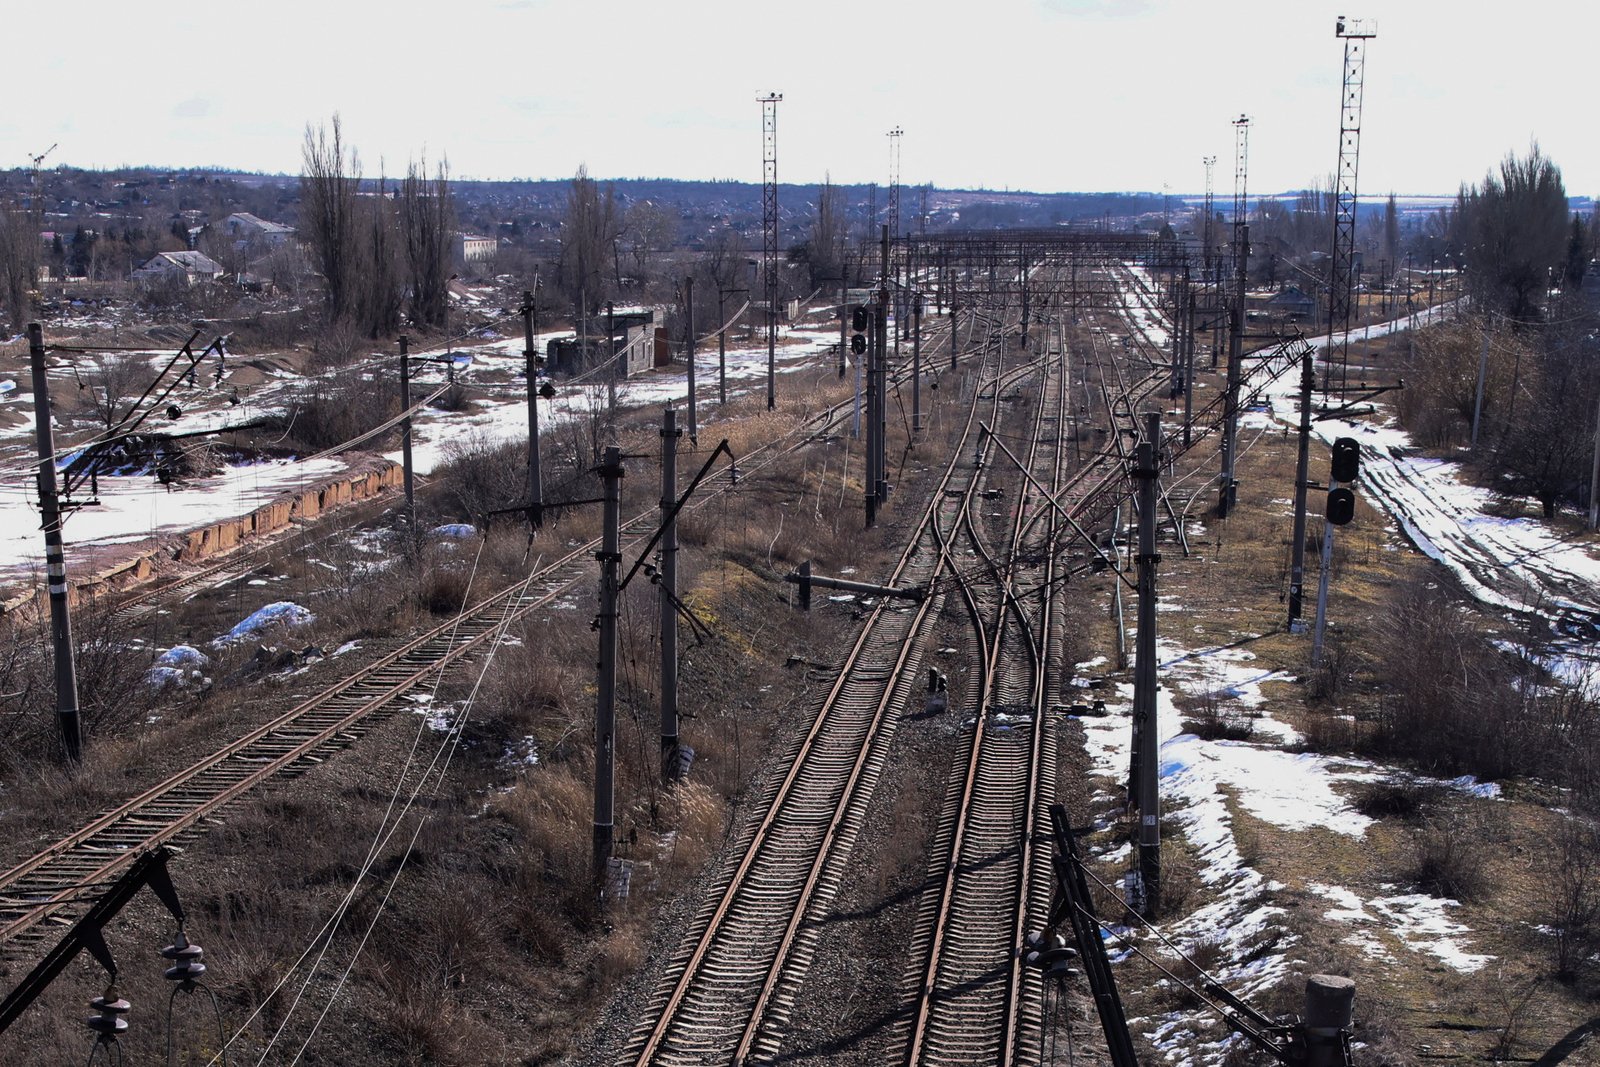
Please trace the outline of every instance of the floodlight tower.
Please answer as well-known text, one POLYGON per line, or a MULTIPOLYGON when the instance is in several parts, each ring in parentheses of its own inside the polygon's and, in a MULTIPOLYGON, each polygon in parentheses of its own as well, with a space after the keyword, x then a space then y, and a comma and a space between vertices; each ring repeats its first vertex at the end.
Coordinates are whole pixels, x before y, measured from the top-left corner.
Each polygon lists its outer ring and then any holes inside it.
POLYGON ((778 104, 783 98, 781 93, 770 92, 767 96, 758 99, 763 109, 763 262, 764 290, 767 308, 767 331, 768 353, 767 376, 767 409, 775 409, 775 348, 777 317, 777 287, 776 282, 778 230, 776 121, 778 104))
POLYGON ((1203 252, 1205 275, 1209 277, 1211 269, 1214 239, 1214 210, 1213 171, 1216 160, 1215 155, 1203 157, 1203 162, 1205 169, 1205 187, 1203 231, 1203 252))
POLYGON ((1348 387, 1348 333, 1352 308, 1354 251, 1357 202, 1357 183, 1366 42, 1376 36, 1376 20, 1339 17, 1336 21, 1336 36, 1344 41, 1344 55, 1339 148, 1333 233, 1330 254, 1328 317, 1329 345, 1324 369, 1323 390, 1325 394, 1330 390, 1336 343, 1341 373, 1341 389, 1348 387), (1336 331, 1344 334, 1336 340, 1336 331))
POLYGON ((900 147, 903 130, 898 126, 887 133, 890 143, 889 172, 889 189, 888 212, 891 237, 897 241, 900 236, 900 206, 899 201, 900 147))
POLYGON ((1247 224, 1247 188, 1248 146, 1250 119, 1243 114, 1233 122, 1236 133, 1236 147, 1233 222, 1235 229, 1235 241, 1238 240, 1239 228, 1247 224))
POLYGON ((1236 131, 1236 155, 1233 230, 1234 296, 1229 312, 1230 338, 1224 413, 1223 437, 1220 445, 1221 465, 1218 512, 1220 517, 1226 518, 1237 501, 1236 461, 1240 387, 1242 382, 1243 338, 1249 250, 1249 238, 1247 216, 1247 169, 1249 118, 1243 114, 1233 123, 1236 131))

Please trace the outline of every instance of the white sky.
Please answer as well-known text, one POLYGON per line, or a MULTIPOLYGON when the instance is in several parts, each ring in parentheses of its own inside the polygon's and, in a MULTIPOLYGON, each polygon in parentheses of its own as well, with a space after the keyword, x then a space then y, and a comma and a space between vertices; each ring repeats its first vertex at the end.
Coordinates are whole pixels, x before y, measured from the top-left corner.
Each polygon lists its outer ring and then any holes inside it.
MULTIPOLYGON (((1342 49, 1332 27, 1340 8, 1294 0, 978 0, 805 0, 801 3, 524 0, 281 0, 271 3, 81 0, 69 9, 35 1, 8 12, 7 105, 0 113, 0 167, 27 166, 28 156, 60 141, 46 165, 207 165, 297 173, 304 126, 339 111, 369 173, 402 171, 409 156, 446 153, 458 178, 567 177, 584 161, 594 176, 761 179, 759 95, 778 90, 780 180, 887 181, 889 128, 903 127, 901 181, 953 187, 1200 192, 1205 154, 1217 156, 1216 191, 1232 195, 1235 117, 1250 114, 1250 191, 1300 188, 1335 168, 1342 49)), ((1343 14, 1376 18, 1380 37, 1369 43, 1360 183, 1363 193, 1448 193, 1537 136, 1575 194, 1600 193, 1600 154, 1591 89, 1600 7, 1586 0, 1532 0, 1494 7, 1476 0, 1372 0, 1343 14)))

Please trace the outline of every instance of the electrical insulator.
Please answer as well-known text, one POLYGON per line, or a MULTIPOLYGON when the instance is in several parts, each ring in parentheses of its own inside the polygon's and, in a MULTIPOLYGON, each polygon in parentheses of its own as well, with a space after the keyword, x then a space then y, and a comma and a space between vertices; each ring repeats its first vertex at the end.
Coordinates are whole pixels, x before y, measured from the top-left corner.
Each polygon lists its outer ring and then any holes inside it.
POLYGON ((129 1002, 119 997, 114 986, 107 988, 104 994, 91 1001, 89 1006, 98 1013, 86 1018, 86 1026, 100 1036, 102 1040, 113 1039, 128 1030, 128 1021, 121 1017, 131 1010, 129 1002))
POLYGON ((164 971, 164 977, 170 981, 187 983, 196 981, 204 975, 206 967, 202 961, 203 951, 200 945, 189 942, 180 926, 174 943, 160 950, 163 957, 175 963, 164 971))

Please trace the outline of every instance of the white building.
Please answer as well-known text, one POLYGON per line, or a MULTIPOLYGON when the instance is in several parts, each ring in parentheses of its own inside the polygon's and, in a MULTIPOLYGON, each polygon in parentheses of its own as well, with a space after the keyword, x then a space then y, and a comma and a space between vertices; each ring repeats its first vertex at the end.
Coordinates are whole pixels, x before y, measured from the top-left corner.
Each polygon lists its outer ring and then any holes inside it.
POLYGON ((222 223, 223 231, 236 240, 276 245, 282 244, 289 240, 295 232, 293 227, 262 219, 249 213, 240 212, 229 215, 222 223))
POLYGON ((457 262, 466 265, 480 264, 491 260, 497 251, 498 243, 495 238, 459 232, 454 235, 454 253, 457 262))
POLYGON ((131 273, 134 281, 149 283, 181 282, 186 285, 214 281, 224 273, 224 268, 205 254, 197 251, 160 253, 131 273))

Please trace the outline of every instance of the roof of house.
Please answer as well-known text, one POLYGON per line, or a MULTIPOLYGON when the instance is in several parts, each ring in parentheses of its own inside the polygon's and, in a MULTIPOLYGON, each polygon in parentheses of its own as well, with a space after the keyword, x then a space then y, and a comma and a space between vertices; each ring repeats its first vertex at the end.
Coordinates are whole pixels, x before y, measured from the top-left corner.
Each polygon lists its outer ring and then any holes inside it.
POLYGON ((197 251, 160 252, 138 269, 142 271, 163 270, 169 266, 189 272, 211 274, 215 275, 223 273, 224 268, 205 254, 197 251))
POLYGON ((228 216, 228 222, 234 222, 258 229, 261 233, 274 234, 290 234, 294 233, 294 228, 287 225, 262 219, 248 212, 237 212, 228 216))

